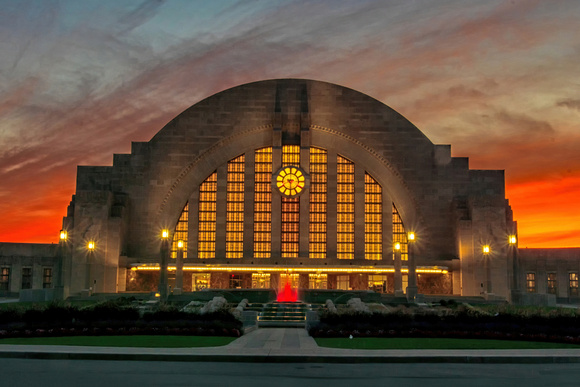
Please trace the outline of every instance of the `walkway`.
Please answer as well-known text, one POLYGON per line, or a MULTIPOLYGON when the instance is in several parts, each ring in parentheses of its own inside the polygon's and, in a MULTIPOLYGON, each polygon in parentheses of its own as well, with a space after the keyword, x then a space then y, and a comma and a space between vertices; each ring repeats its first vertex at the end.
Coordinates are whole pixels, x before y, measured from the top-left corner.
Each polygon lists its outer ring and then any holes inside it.
POLYGON ((0 358, 72 359, 166 361, 195 361, 305 363, 580 363, 580 349, 507 350, 362 350, 336 349, 319 347, 303 328, 261 328, 253 331, 225 346, 219 347, 191 348, 123 348, 101 347, 0 345, 0 358))

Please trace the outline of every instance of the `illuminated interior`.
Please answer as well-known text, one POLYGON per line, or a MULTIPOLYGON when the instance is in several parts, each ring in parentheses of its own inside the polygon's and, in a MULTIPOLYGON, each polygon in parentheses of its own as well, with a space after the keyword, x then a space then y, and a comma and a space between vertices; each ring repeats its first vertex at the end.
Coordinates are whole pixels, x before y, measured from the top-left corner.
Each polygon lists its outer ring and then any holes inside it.
MULTIPOLYGON (((408 237, 401 217, 394 203, 389 204, 392 209, 392 234, 385 239, 385 231, 383 211, 383 188, 370 173, 364 171, 364 190, 356 191, 355 162, 335 153, 336 170, 329 170, 328 150, 318 147, 310 147, 307 173, 302 172, 300 146, 288 145, 281 148, 281 168, 277 174, 273 174, 274 154, 272 146, 253 150, 253 161, 242 154, 228 161, 224 196, 219 196, 218 171, 214 171, 200 184, 198 203, 186 203, 173 231, 171 257, 176 258, 178 239, 184 242, 184 270, 193 272, 191 291, 212 287, 212 281, 225 285, 218 277, 211 279, 211 272, 229 272, 227 284, 237 287, 267 288, 289 281, 296 286, 302 285, 314 289, 351 289, 353 285, 351 275, 369 274, 364 280, 369 289, 385 292, 392 285, 393 261, 384 256, 391 253, 391 246, 386 250, 382 240, 392 240, 400 248, 402 261, 408 260, 408 237), (360 250, 355 249, 357 234, 355 223, 356 200, 364 200, 364 229, 360 235, 362 242, 360 250), (361 258, 374 266, 336 266, 340 261, 357 259, 356 252, 360 251, 361 258), (218 230, 218 210, 221 206, 219 197, 225 197, 225 231, 218 230), (222 258, 240 260, 242 264, 230 263, 226 265, 205 263, 200 260, 220 258, 218 254, 224 254, 222 258), (288 266, 290 261, 280 266, 274 261, 275 255, 282 259, 306 259, 311 261, 288 266), (188 234, 193 231, 197 237, 197 251, 188 251, 188 234), (197 211, 196 227, 191 230, 190 211, 197 211), (333 174, 334 181, 336 192, 329 192, 329 178, 333 174), (329 211, 334 213, 335 224, 329 231, 329 211), (305 232, 307 243, 301 252, 301 232, 305 232), (247 264, 247 259, 261 259, 264 264, 247 264), (329 195, 334 195, 336 207, 329 208, 329 195), (287 176, 298 179, 285 187, 287 176), (253 214, 245 209, 249 202, 253 204, 253 214), (301 208, 304 204, 307 216, 301 219, 301 208), (298 273, 305 273, 306 277, 299 282, 298 273), (303 221, 308 222, 308 228, 300 228, 303 221), (312 264, 334 259, 333 263, 312 264), (277 200, 281 201, 279 207, 271 204, 277 200), (247 278, 238 273, 251 273, 247 278), (277 239, 274 234, 276 229, 280 233, 277 239), (272 226, 275 220, 279 222, 277 227, 272 226), (273 208, 277 208, 278 214, 273 214, 273 208)), ((448 274, 447 267, 417 267, 417 273, 432 274, 448 274)), ((160 270, 157 265, 136 265, 132 270, 139 272, 160 270)), ((408 268, 403 264, 402 272, 407 274, 408 268)), ((176 270, 170 263, 169 271, 176 270)))

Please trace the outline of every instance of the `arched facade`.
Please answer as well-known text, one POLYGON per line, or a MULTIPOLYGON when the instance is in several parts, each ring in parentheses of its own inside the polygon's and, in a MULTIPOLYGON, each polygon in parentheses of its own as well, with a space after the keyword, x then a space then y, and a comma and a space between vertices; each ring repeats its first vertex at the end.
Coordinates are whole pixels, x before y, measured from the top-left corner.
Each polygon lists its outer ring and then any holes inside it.
POLYGON ((503 171, 470 171, 467 158, 451 158, 449 146, 432 144, 414 125, 389 107, 365 94, 333 84, 308 80, 284 79, 257 82, 232 88, 205 99, 180 114, 148 142, 133 143, 131 154, 115 155, 112 167, 78 167, 77 189, 62 226, 72 235, 64 265, 64 275, 70 295, 92 287, 99 291, 152 290, 163 267, 160 257, 164 249, 160 231, 169 230, 169 272, 171 278, 179 240, 185 241, 183 289, 273 287, 290 279, 302 288, 371 289, 387 292, 403 291, 415 281, 404 278, 416 268, 419 292, 471 295, 480 295, 483 283, 490 283, 495 294, 508 296, 511 263, 504 237, 515 230, 505 198, 503 171), (480 245, 495 242, 494 257, 488 260, 479 253, 480 245), (406 259, 408 231, 415 232, 412 263, 406 259), (396 242, 402 243, 402 270, 397 267, 398 253, 392 250, 396 242), (88 239, 96 241, 96 250, 87 252, 83 246, 88 239), (490 264, 482 271, 484 260, 490 264))

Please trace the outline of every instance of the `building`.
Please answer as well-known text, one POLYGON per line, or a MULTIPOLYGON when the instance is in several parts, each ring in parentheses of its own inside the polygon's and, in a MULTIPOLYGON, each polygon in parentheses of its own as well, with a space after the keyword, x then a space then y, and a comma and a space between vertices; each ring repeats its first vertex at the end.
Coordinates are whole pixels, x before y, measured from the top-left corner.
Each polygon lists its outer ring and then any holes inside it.
MULTIPOLYGON (((49 285, 62 287, 63 296, 97 292, 153 291, 159 288, 185 292, 211 288, 277 288, 289 281, 298 288, 371 290, 399 294, 442 294, 511 299, 513 290, 527 291, 531 268, 520 269, 517 242, 509 243, 509 238, 518 234, 506 196, 503 170, 470 170, 467 158, 451 157, 451 146, 433 144, 421 131, 394 110, 365 94, 337 85, 311 80, 281 79, 251 83, 220 92, 192 106, 167 124, 148 142, 133 143, 131 154, 115 154, 112 166, 78 166, 76 190, 63 221, 63 233, 59 245, 0 244, 1 290, 14 293, 27 287, 40 287, 40 275, 59 277, 49 285)), ((568 271, 578 276, 580 249, 573 250, 567 259, 568 271)))

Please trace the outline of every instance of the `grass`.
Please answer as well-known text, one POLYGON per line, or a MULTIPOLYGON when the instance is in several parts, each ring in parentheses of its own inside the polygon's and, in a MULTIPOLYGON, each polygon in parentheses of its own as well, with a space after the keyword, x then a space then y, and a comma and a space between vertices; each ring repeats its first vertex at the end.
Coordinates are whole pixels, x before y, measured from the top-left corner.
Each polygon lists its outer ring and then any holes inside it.
POLYGON ((209 336, 156 336, 137 335, 133 336, 82 336, 60 337, 17 338, 0 339, 0 350, 2 344, 29 345, 60 345, 83 346, 122 347, 174 348, 202 347, 225 346, 237 338, 233 337, 209 336))
POLYGON ((373 349, 377 350, 384 349, 542 349, 565 348, 573 348, 580 349, 579 345, 563 343, 540 342, 495 340, 469 339, 428 338, 355 338, 351 339, 345 338, 315 338, 318 345, 322 347, 353 349, 373 349))

